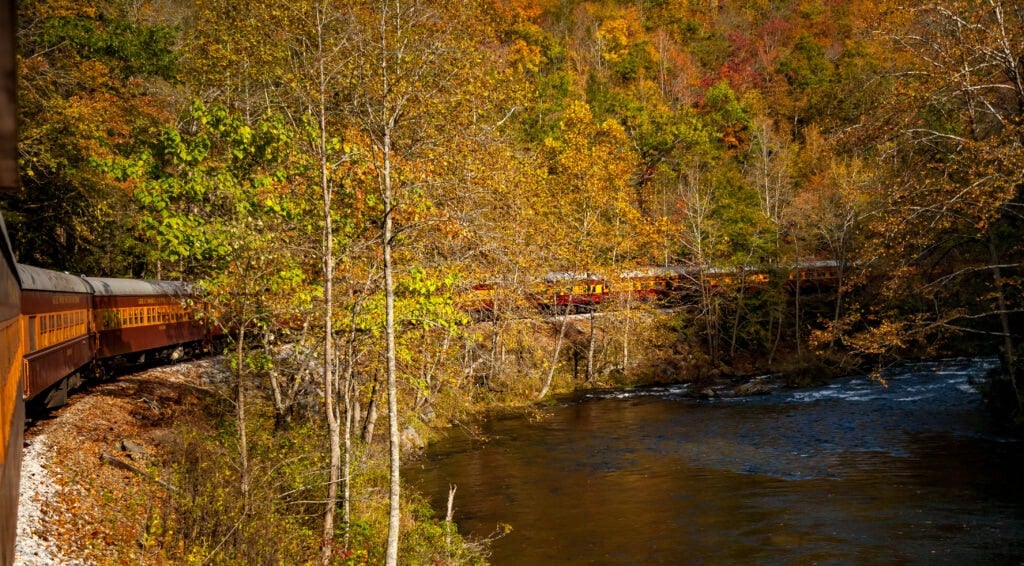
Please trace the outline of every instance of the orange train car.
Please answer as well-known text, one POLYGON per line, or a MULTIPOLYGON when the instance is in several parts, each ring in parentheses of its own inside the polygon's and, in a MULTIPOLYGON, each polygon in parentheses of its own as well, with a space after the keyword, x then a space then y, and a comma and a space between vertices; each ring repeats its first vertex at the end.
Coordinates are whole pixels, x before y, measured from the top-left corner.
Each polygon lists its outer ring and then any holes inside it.
MULTIPOLYGON (((3 256, 0 260, 0 566, 13 564, 15 543, 24 421, 24 406, 20 373, 21 367, 20 291, 15 261, 3 221, 0 215, 0 244, 3 256)), ((18 188, 16 101, 15 1, 7 0, 0 9, 0 191, 12 191, 18 188)))
POLYGON ((20 292, 16 266, 3 222, 0 216, 0 233, 3 258, 0 262, 0 428, 0 510, 0 564, 8 565, 13 563, 20 479, 20 471, 24 425, 24 405, 21 376, 22 356, 22 341, 20 321, 20 292))

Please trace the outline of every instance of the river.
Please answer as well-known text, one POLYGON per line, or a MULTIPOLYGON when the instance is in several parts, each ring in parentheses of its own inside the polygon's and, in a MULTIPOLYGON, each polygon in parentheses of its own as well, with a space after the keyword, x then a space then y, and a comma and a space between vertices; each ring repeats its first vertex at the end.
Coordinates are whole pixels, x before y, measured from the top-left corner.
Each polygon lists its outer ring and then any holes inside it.
POLYGON ((457 485, 454 519, 464 535, 487 537, 502 523, 512 526, 511 532, 493 542, 491 561, 495 565, 587 564, 1021 564, 1024 559, 1024 442, 1000 434, 990 426, 972 382, 998 363, 995 359, 959 359, 922 363, 886 372, 887 388, 865 377, 846 378, 818 388, 777 391, 767 396, 699 401, 686 396, 685 385, 598 392, 561 401, 538 417, 490 418, 472 435, 458 429, 405 469, 406 477, 444 510, 449 484, 457 485))

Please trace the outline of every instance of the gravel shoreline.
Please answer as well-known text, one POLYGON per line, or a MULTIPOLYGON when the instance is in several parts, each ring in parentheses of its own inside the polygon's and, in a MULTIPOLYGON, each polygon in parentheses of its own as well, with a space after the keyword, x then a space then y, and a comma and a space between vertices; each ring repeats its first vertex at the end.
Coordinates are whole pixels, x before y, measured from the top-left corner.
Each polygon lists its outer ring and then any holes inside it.
POLYGON ((15 566, 49 566, 55 564, 83 564, 70 560, 61 554, 44 536, 47 514, 42 510, 45 502, 56 500, 60 489, 51 475, 49 469, 52 454, 45 431, 28 443, 23 453, 22 471, 19 500, 17 539, 15 547, 15 566))

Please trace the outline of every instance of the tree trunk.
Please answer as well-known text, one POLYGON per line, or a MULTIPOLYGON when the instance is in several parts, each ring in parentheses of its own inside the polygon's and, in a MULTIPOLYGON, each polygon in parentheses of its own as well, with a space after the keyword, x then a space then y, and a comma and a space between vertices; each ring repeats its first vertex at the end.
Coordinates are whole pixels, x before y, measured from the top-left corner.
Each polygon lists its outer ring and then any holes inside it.
POLYGON ((797 352, 797 357, 802 359, 801 322, 801 306, 800 302, 801 292, 801 275, 799 269, 795 269, 793 272, 795 276, 794 282, 795 286, 794 293, 794 319, 795 341, 797 352))
POLYGON ((730 359, 735 357, 736 353, 736 348, 738 340, 739 329, 745 303, 746 279, 746 272, 741 270, 740 285, 738 292, 733 321, 733 326, 730 341, 730 351, 729 353, 730 359))
POLYGON ((627 292, 626 311, 623 327, 623 340, 622 363, 622 367, 623 375, 628 375, 629 355, 630 325, 631 313, 632 315, 631 306, 632 290, 627 292))
POLYGON ((592 305, 589 315, 589 330, 586 374, 586 382, 591 383, 594 379, 594 363, 595 341, 595 310, 592 305))
POLYGON ((382 240, 383 250, 385 286, 386 381, 387 385, 389 429, 390 477, 389 502, 389 522, 386 553, 386 566, 397 566, 400 522, 400 452, 399 421, 397 395, 397 363, 395 317, 394 268, 392 263, 393 211, 393 192, 391 172, 391 134, 394 124, 394 118, 385 127, 383 134, 383 194, 384 216, 382 240))
POLYGON ((558 359, 566 330, 568 319, 568 314, 571 308, 571 303, 566 307, 556 344, 552 362, 550 366, 542 389, 538 395, 538 400, 542 400, 548 394, 553 379, 553 375, 557 367, 558 359))
MULTIPOLYGON (((277 364, 272 364, 268 372, 268 377, 271 384, 275 415, 275 429, 280 430, 287 426, 290 419, 290 415, 284 399, 280 384, 280 374, 277 368, 277 364)), ((270 333, 263 332, 263 345, 264 352, 271 352, 270 333)))
POLYGON ((239 439, 240 474, 240 487, 242 496, 243 516, 248 516, 250 509, 250 476, 247 439, 246 395, 244 379, 245 369, 244 343, 245 337, 245 322, 239 328, 236 346, 236 415, 238 427, 239 439))
POLYGON ((377 384, 376 380, 371 388, 370 399, 367 407, 366 416, 361 431, 361 442, 368 444, 372 442, 376 423, 378 415, 377 392, 377 384))
POLYGON ((357 332, 357 318, 359 310, 359 303, 357 302, 353 305, 350 320, 348 342, 346 353, 347 359, 345 368, 344 391, 343 399, 345 411, 343 438, 342 486, 342 521, 345 526, 344 537, 345 545, 347 549, 350 539, 350 533, 348 527, 351 522, 351 486, 352 446, 352 431, 358 415, 358 400, 354 394, 355 384, 355 348, 357 332))
POLYGON ((333 280, 334 272, 332 207, 332 188, 330 182, 330 164, 328 158, 327 113, 328 80, 326 69, 324 38, 326 15, 326 7, 318 3, 315 7, 316 17, 317 57, 316 66, 318 90, 315 109, 318 119, 318 136, 316 143, 322 201, 323 226, 322 241, 322 262, 324 311, 323 322, 324 351, 322 364, 323 374, 324 408, 328 428, 330 457, 327 499, 325 505, 322 539, 322 565, 327 566, 331 561, 333 548, 334 522, 341 471, 341 445, 339 416, 336 404, 335 356, 333 338, 333 280))
POLYGON ((1024 412, 1024 400, 1022 400, 1016 377, 1016 363, 1014 346, 1008 314, 1001 270, 999 266, 999 257, 993 237, 989 233, 988 244, 993 273, 994 285, 997 292, 997 300, 1000 321, 1003 338, 1003 347, 1005 351, 1006 371, 1015 396, 1014 400, 1018 416, 1024 412))

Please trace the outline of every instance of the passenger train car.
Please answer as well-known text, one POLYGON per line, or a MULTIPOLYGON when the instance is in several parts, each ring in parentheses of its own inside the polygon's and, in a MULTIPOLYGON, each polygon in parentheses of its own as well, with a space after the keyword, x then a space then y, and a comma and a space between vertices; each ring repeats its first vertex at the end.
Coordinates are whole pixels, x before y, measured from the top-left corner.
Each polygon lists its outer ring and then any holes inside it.
POLYGON ((109 364, 128 360, 143 362, 150 358, 165 358, 172 361, 191 356, 206 348, 214 337, 197 310, 188 306, 194 297, 191 286, 185 283, 177 282, 85 277, 84 281, 92 288, 92 321, 96 337, 95 356, 98 362, 109 364))
POLYGON ((81 277, 19 264, 17 268, 22 282, 22 325, 25 350, 23 375, 25 399, 51 408, 64 404, 69 391, 80 385, 86 376, 102 376, 115 366, 156 360, 175 361, 208 350, 218 335, 206 322, 201 305, 189 284, 180 282, 81 277))
POLYGON ((24 425, 24 405, 22 393, 21 371, 22 351, 20 315, 20 293, 16 266, 1 216, 0 218, 0 234, 3 258, 0 262, 0 428, 0 502, 0 564, 5 565, 13 564, 20 476, 21 456, 24 425))
POLYGON ((25 398, 42 398, 47 408, 65 404, 68 391, 76 387, 82 382, 81 370, 93 361, 93 339, 91 333, 92 294, 90 286, 80 277, 19 264, 17 268, 22 284, 22 317, 24 356, 22 376, 25 398), (40 397, 45 392, 46 398, 40 397))
MULTIPOLYGON (((13 563, 20 475, 22 441, 24 425, 24 406, 22 398, 21 365, 20 291, 15 262, 2 217, 0 217, 0 325, 0 566, 6 566, 13 563)), ((15 1, 9 0, 0 5, 0 191, 12 191, 18 188, 16 118, 15 1)))

